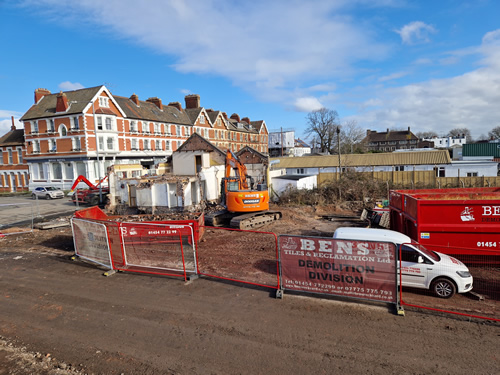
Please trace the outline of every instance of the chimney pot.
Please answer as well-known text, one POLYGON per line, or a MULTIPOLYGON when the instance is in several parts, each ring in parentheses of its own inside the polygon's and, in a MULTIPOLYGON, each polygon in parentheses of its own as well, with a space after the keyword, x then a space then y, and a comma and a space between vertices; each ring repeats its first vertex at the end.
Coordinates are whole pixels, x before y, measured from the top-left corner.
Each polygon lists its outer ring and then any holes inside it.
POLYGON ((163 107, 161 99, 157 97, 151 97, 153 98, 148 98, 147 101, 148 102, 155 104, 160 110, 163 110, 163 107))
POLYGON ((138 96, 134 93, 130 98, 130 100, 134 102, 138 107, 139 105, 139 100, 138 96))
POLYGON ((69 106, 68 101, 66 94, 61 91, 57 96, 56 108, 56 112, 65 112, 67 111, 69 106))
POLYGON ((186 109, 190 109, 199 108, 200 106, 200 96, 196 94, 193 94, 185 96, 185 99, 186 109))
POLYGON ((171 102, 167 105, 175 108, 180 112, 182 112, 182 107, 180 102, 171 102))
POLYGON ((48 90, 43 88, 39 88, 35 90, 34 96, 35 100, 35 104, 37 104, 45 95, 49 95, 52 93, 48 90))
POLYGON ((11 129, 12 131, 16 130, 15 122, 14 120, 14 116, 11 116, 11 124, 12 122, 11 129))

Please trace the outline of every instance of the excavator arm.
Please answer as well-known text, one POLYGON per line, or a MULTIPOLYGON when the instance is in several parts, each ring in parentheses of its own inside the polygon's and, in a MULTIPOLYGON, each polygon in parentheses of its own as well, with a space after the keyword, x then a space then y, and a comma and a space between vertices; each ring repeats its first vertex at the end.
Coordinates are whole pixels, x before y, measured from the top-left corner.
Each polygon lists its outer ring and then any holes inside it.
POLYGON ((228 150, 226 156, 226 165, 225 178, 231 178, 231 172, 234 171, 236 176, 239 180, 239 190, 245 190, 249 189, 247 174, 247 170, 245 165, 241 163, 237 157, 232 151, 228 150))
POLYGON ((104 182, 107 177, 107 176, 100 180, 97 185, 92 184, 85 176, 81 175, 79 176, 78 176, 71 188, 71 191, 75 191, 74 190, 80 182, 86 183, 88 187, 89 186, 90 189, 98 189, 99 185, 104 182))

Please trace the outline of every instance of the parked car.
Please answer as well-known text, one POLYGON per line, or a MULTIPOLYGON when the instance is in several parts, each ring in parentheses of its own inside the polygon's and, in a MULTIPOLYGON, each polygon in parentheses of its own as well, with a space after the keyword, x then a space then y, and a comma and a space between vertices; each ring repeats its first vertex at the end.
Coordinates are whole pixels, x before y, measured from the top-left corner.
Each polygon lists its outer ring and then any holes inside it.
POLYGON ((401 250, 401 258, 400 262, 401 272, 401 282, 402 286, 432 290, 435 295, 441 298, 451 298, 456 292, 464 293, 472 291, 473 279, 467 267, 460 261, 445 254, 428 250, 423 246, 414 241, 409 237, 401 233, 391 230, 368 228, 359 228, 343 227, 336 230, 333 237, 337 239, 359 240, 389 242, 396 244, 398 255, 401 250))
POLYGON ((64 193, 62 190, 55 187, 49 186, 45 186, 43 187, 39 187, 35 188, 32 192, 32 199, 40 198, 51 199, 60 198, 64 198, 64 193))

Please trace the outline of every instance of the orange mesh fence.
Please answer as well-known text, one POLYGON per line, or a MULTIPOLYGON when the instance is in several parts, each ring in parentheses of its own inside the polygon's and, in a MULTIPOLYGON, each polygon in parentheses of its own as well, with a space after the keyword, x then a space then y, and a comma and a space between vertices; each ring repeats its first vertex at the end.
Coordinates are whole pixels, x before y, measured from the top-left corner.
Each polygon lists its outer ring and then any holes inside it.
POLYGON ((199 244, 196 254, 199 274, 211 277, 279 289, 277 242, 276 234, 270 232, 248 231, 215 227, 205 227, 206 236, 199 244))

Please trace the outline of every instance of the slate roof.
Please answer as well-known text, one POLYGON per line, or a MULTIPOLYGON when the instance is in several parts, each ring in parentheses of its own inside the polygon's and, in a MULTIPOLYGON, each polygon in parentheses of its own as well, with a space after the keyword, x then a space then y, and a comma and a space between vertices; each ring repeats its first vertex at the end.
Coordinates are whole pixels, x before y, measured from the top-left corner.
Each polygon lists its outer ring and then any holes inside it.
MULTIPOLYGON (((341 155, 341 166, 358 167, 381 166, 404 165, 427 165, 450 164, 451 160, 448 151, 444 150, 438 150, 434 151, 410 152, 355 154, 351 154, 341 155)), ((280 160, 276 163, 271 163, 275 169, 288 168, 317 168, 338 167, 338 155, 329 155, 325 156, 312 156, 273 158, 272 161, 280 160)))
MULTIPOLYGON (((61 115, 66 116, 72 114, 77 114, 82 113, 84 109, 101 88, 102 86, 95 87, 70 91, 64 91, 70 104, 68 111, 61 113, 61 115)), ((32 120, 36 119, 56 116, 56 106, 58 93, 54 94, 50 94, 43 97, 38 103, 33 105, 21 118, 20 121, 32 120)))
POLYGON ((187 114, 191 122, 189 122, 193 125, 201 112, 203 108, 202 107, 198 107, 198 108, 188 108, 184 110, 187 114))
POLYGON ((22 129, 16 129, 10 131, 4 135, 0 138, 0 146, 23 146, 24 148, 24 130, 22 129))
POLYGON ((413 140, 419 140, 412 132, 405 130, 403 131, 397 131, 379 132, 373 131, 365 137, 365 140, 369 142, 381 142, 390 141, 413 140))
POLYGON ((193 125, 185 111, 180 111, 176 108, 172 106, 163 105, 163 109, 161 110, 153 103, 146 101, 139 101, 139 107, 129 98, 113 95, 113 97, 125 114, 127 118, 140 120, 143 119, 157 122, 170 123, 184 125, 193 125))

